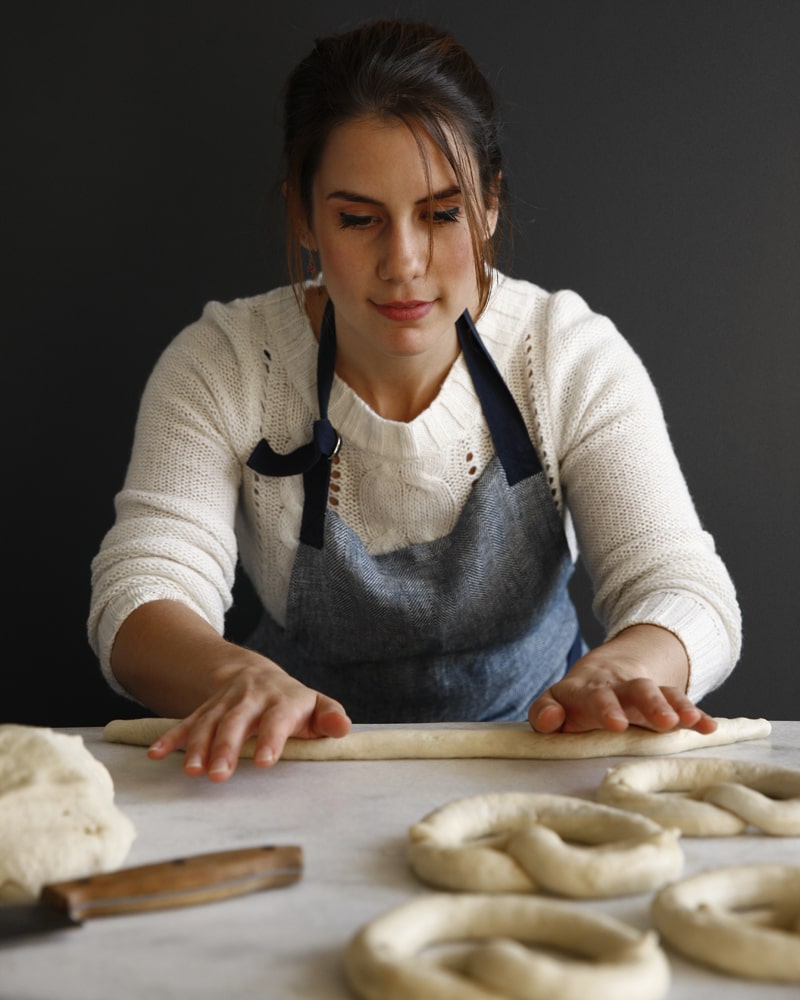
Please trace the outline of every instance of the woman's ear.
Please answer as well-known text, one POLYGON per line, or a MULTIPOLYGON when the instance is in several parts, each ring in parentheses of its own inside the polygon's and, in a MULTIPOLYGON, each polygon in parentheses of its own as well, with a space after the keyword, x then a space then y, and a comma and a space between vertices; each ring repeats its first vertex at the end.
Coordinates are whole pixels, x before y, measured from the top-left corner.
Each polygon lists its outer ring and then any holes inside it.
POLYGON ((487 238, 491 239, 494 235, 497 225, 499 217, 499 207, 500 199, 499 195, 502 179, 502 174, 498 172, 491 190, 489 196, 486 215, 487 227, 487 238))
POLYGON ((281 184, 281 194, 284 199, 289 217, 292 222, 296 238, 301 247, 310 252, 316 252, 316 245, 309 221, 301 205, 300 199, 296 195, 295 188, 290 188, 288 182, 284 180, 281 184))
POLYGON ((315 240, 310 230, 306 225, 298 229, 297 235, 300 245, 306 250, 312 253, 317 253, 317 248, 315 240))
POLYGON ((499 211, 496 205, 494 207, 490 207, 486 217, 487 227, 487 232, 486 234, 487 240, 491 240, 496 230, 499 216, 499 211))
POLYGON ((296 226, 296 233, 297 239, 304 250, 313 253, 317 252, 317 245, 308 218, 304 215, 298 218, 296 226))

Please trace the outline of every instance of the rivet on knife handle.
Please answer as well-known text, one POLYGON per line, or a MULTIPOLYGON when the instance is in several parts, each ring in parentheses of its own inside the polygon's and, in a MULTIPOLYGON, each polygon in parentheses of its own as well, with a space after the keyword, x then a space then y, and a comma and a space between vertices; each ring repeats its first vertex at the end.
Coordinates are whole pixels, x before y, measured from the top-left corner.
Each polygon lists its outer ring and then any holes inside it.
POLYGON ((80 879, 48 885, 43 888, 41 898, 43 904, 68 912, 73 920, 80 921, 95 917, 193 905, 220 900, 264 889, 291 884, 301 879, 303 863, 302 848, 293 844, 222 851, 129 868, 80 879))

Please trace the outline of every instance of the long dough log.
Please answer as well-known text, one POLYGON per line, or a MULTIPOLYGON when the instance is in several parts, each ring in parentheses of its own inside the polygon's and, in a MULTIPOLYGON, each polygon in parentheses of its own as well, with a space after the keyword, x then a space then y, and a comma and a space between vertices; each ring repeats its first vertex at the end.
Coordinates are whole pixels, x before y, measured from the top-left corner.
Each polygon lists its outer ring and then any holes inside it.
MULTIPOLYGON (((368 760, 448 758, 563 759, 625 756, 650 756, 676 753, 766 737, 772 730, 767 719, 716 718, 718 728, 707 736, 685 729, 659 734, 634 726, 621 733, 600 730, 574 734, 539 734, 523 724, 484 728, 435 727, 425 728, 376 728, 352 732, 342 738, 288 739, 282 756, 283 760, 368 760)), ((179 720, 159 718, 109 721, 104 730, 104 738, 110 742, 148 746, 179 720)), ((253 757, 254 739, 243 745, 240 757, 253 757)))

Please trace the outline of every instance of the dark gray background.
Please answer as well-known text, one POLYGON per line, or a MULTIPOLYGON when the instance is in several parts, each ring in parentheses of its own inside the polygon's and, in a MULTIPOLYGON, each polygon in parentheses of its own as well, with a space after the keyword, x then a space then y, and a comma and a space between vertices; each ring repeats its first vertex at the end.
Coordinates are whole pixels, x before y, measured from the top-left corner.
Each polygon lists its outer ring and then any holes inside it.
MULTIPOLYGON (((374 15, 421 16, 452 29, 476 57, 496 87, 506 117, 505 148, 513 201, 516 245, 513 272, 552 289, 571 286, 613 319, 644 359, 657 383, 676 447, 697 503, 737 584, 746 624, 743 658, 731 679, 703 705, 717 714, 797 718, 796 609, 800 298, 800 3, 794 0, 554 0, 472 6, 459 2, 219 2, 140 4, 33 3, 18 8, 4 27, 7 115, 4 194, 7 292, 4 377, 6 646, 0 720, 46 725, 100 724, 117 715, 142 713, 107 690, 85 639, 90 561, 112 518, 112 500, 125 471, 139 394, 159 351, 209 300, 252 294, 285 281, 279 197, 279 89, 286 74, 316 37, 374 15)), ((234 634, 248 618, 245 594, 230 623, 234 634)))

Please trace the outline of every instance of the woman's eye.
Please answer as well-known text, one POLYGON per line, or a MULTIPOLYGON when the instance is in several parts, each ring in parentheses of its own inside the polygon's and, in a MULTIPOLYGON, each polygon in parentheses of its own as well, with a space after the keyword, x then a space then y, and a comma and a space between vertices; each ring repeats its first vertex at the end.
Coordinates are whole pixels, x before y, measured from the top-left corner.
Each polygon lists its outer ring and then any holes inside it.
MULTIPOLYGON (((378 221, 377 217, 371 215, 357 214, 341 211, 339 213, 340 228, 367 228, 378 221)), ((435 210, 432 215, 433 224, 449 223, 458 221, 462 211, 460 206, 451 206, 446 208, 435 210)))
POLYGON ((433 214, 433 221, 436 223, 446 223, 458 221, 461 211, 460 206, 452 206, 445 209, 436 210, 433 214))
POLYGON ((374 221, 374 217, 367 215, 358 215, 340 211, 339 215, 341 228, 362 228, 367 226, 374 221))

